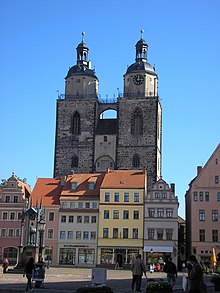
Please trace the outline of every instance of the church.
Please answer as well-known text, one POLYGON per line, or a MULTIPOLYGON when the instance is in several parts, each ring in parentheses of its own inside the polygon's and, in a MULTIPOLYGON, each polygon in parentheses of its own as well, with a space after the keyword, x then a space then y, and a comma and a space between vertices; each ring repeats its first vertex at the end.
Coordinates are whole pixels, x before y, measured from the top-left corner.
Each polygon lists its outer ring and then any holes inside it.
POLYGON ((146 169, 148 176, 148 187, 150 190, 153 185, 161 176, 162 146, 162 108, 158 92, 158 77, 153 66, 148 63, 147 55, 148 51, 148 45, 143 38, 143 29, 140 37, 135 46, 135 61, 127 69, 123 77, 124 82, 123 91, 115 100, 104 101, 100 99, 98 90, 99 80, 94 69, 91 68, 91 63, 89 60, 89 49, 84 40, 84 33, 82 33, 82 40, 78 45, 76 49, 76 64, 70 67, 65 78, 65 94, 58 97, 57 101, 54 170, 54 177, 58 177, 74 173, 82 173, 105 172, 108 168, 114 170, 119 170, 146 169), (103 114, 106 110, 113 110, 117 113, 116 118, 106 119, 103 114))

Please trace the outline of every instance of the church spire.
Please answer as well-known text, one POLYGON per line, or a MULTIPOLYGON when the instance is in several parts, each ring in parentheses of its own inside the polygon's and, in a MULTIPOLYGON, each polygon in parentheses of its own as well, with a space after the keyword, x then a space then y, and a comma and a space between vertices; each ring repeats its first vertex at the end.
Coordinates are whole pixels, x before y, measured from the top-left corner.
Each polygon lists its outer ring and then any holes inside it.
POLYGON ((85 43, 84 44, 84 40, 85 32, 82 32, 82 42, 78 45, 76 51, 77 49, 77 65, 80 66, 84 66, 89 67, 88 54, 89 49, 85 43))
POLYGON ((136 62, 147 62, 147 54, 148 46, 144 39, 143 40, 143 35, 144 31, 142 28, 140 32, 141 33, 141 37, 139 41, 136 44, 136 62))

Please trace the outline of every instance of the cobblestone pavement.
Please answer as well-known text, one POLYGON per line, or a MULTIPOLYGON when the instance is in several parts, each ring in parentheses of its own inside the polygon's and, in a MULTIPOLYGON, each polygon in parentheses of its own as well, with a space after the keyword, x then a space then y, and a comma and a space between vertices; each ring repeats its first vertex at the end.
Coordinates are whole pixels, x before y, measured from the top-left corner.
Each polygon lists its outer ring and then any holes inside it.
MULTIPOLYGON (((52 268, 46 269, 46 274, 45 283, 43 288, 34 288, 33 293, 45 293, 43 292, 52 293, 59 293, 57 292, 65 293, 76 292, 77 288, 92 284, 91 282, 92 269, 50 267, 52 268)), ((106 285, 110 286, 114 293, 132 293, 131 286, 131 272, 127 270, 107 270, 107 280, 106 285)), ((0 274, 0 292, 17 292, 24 292, 26 283, 26 278, 24 278, 22 274, 14 274, 9 273, 5 274, 0 274)), ((162 272, 160 273, 155 273, 150 274, 148 271, 147 276, 148 280, 151 279, 166 279, 166 274, 162 272)), ((179 273, 177 281, 174 288, 174 292, 179 293, 183 293, 183 290, 181 289, 182 273, 179 273)), ((212 283, 211 284, 207 275, 205 281, 208 287, 207 292, 215 292, 212 283)), ((146 288, 147 280, 144 276, 142 282, 142 292, 146 291, 145 286, 146 288)))

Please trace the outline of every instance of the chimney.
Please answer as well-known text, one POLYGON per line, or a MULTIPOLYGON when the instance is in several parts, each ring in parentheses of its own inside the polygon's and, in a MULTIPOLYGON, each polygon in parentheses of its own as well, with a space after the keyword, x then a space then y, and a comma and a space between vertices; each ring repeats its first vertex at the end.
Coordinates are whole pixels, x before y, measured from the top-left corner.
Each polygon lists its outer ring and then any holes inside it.
POLYGON ((175 183, 171 183, 170 186, 175 196, 175 183))
POLYGON ((202 166, 197 166, 197 177, 199 175, 202 170, 202 166))

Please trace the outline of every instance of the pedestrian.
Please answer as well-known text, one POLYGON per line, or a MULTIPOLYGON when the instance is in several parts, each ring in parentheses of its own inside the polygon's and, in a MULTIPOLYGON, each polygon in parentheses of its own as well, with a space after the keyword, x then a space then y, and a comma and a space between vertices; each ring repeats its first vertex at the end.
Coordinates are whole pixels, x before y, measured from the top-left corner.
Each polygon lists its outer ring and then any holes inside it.
POLYGON ((188 293, 200 293, 203 287, 203 270, 199 263, 194 255, 190 255, 188 258, 187 268, 188 270, 188 289, 189 289, 188 293))
POLYGON ((146 267, 142 259, 140 254, 138 254, 136 258, 132 263, 131 268, 133 278, 132 279, 132 289, 133 291, 135 284, 136 286, 136 290, 137 292, 141 292, 141 285, 143 272, 146 277, 146 267))
POLYGON ((171 285, 173 287, 176 281, 177 275, 177 269, 176 265, 172 262, 172 258, 170 256, 164 267, 164 271, 167 275, 167 280, 171 285))
POLYGON ((9 262, 7 258, 5 259, 4 259, 2 267, 3 267, 3 273, 6 273, 8 268, 9 262))
POLYGON ((159 263, 158 262, 156 266, 157 272, 160 272, 161 267, 159 263))
POLYGON ((27 282, 25 292, 28 292, 30 288, 30 291, 32 291, 32 284, 31 282, 34 271, 35 266, 34 263, 34 259, 35 258, 31 257, 30 258, 26 265, 25 266, 23 277, 24 277, 26 273, 27 282))

